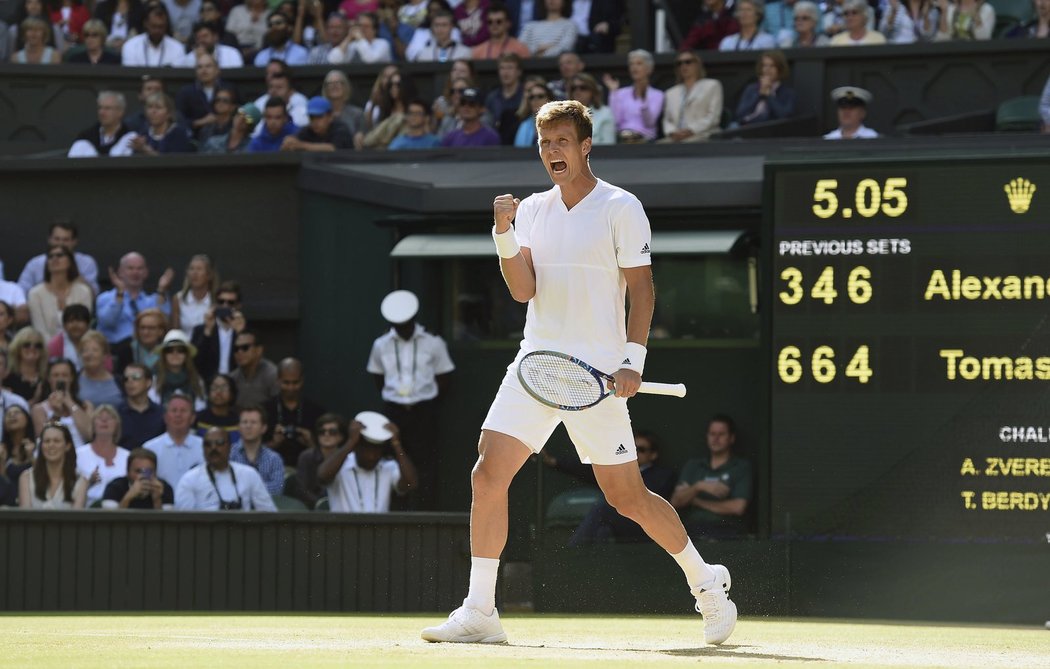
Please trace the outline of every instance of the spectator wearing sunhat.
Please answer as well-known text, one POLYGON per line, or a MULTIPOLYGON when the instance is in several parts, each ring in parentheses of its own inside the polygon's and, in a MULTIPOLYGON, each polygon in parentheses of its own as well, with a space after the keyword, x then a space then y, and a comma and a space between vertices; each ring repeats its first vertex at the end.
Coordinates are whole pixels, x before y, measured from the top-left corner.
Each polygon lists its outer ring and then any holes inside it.
POLYGON ((323 96, 316 96, 309 99, 307 106, 309 121, 307 126, 299 130, 297 135, 285 137, 281 145, 281 151, 331 152, 336 150, 353 148, 353 135, 346 123, 336 118, 330 101, 323 96))
POLYGON ((837 129, 824 135, 824 139, 871 139, 879 137, 879 133, 863 125, 867 114, 867 107, 873 100, 873 95, 868 91, 862 88, 852 86, 836 87, 831 93, 832 100, 837 104, 839 125, 837 129))
POLYGON ((440 336, 429 333, 415 321, 420 301, 411 291, 398 290, 386 295, 380 306, 381 315, 391 326, 390 330, 374 341, 366 370, 372 374, 384 403, 384 414, 400 428, 400 435, 420 474, 420 485, 417 506, 422 509, 436 509, 436 475, 441 447, 438 437, 439 397, 446 392, 451 372, 455 369, 446 344, 440 336))
POLYGON ((163 405, 174 395, 184 395, 193 401, 195 410, 201 410, 206 407, 206 395, 204 385, 193 361, 199 351, 184 331, 177 329, 171 329, 165 334, 162 344, 154 351, 158 356, 155 371, 155 380, 148 394, 151 400, 163 405))

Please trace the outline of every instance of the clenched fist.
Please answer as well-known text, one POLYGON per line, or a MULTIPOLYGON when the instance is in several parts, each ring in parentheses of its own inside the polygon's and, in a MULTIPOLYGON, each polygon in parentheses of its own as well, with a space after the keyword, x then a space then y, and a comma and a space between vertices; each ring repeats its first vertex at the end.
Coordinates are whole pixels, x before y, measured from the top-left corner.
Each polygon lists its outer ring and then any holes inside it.
POLYGON ((510 229, 511 224, 515 217, 517 209, 520 204, 520 200, 509 193, 495 197, 493 207, 496 233, 502 233, 510 229))

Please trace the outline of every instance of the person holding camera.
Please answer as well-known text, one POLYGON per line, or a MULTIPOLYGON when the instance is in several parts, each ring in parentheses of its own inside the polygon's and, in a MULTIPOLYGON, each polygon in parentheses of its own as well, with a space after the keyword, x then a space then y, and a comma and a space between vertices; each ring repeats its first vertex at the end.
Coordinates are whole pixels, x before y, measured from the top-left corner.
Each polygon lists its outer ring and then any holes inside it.
POLYGON ((174 491, 168 483, 157 476, 157 456, 151 451, 142 447, 131 450, 127 458, 127 475, 112 480, 106 487, 102 497, 102 509, 170 509, 174 507, 174 491))
POLYGON ((218 373, 227 374, 236 369, 237 363, 234 357, 234 342, 238 333, 242 332, 247 324, 241 309, 241 290, 238 284, 232 281, 223 281, 218 288, 214 304, 205 314, 203 324, 194 327, 191 336, 191 342, 197 349, 195 364, 202 378, 211 379, 218 373))
POLYGON ((282 360, 278 365, 278 380, 279 392, 277 396, 265 404, 266 412, 271 421, 263 440, 280 454, 286 466, 296 466, 301 453, 314 445, 311 429, 325 412, 323 408, 306 398, 302 392, 305 380, 302 362, 295 358, 290 357, 282 360))
POLYGON ((229 434, 221 428, 213 427, 206 432, 203 442, 205 464, 191 469, 182 477, 177 486, 175 496, 175 509, 185 511, 276 511, 276 507, 258 472, 251 466, 230 461, 231 445, 229 434))

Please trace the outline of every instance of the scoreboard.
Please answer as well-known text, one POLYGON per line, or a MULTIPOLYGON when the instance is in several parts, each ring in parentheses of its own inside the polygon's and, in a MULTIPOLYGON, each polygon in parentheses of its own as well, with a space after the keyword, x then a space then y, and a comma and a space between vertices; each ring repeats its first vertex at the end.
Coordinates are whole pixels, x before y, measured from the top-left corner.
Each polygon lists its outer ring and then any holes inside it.
POLYGON ((769 162, 766 169, 767 284, 770 397, 769 419, 771 528, 774 535, 911 540, 1036 542, 1050 538, 1050 154, 969 157, 940 155, 850 161, 800 160, 769 162))

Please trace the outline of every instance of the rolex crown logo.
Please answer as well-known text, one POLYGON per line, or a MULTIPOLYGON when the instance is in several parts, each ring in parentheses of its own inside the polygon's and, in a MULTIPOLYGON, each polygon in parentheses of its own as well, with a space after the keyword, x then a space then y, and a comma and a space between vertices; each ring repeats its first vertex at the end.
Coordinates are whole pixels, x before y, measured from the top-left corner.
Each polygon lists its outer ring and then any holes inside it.
POLYGON ((1004 187, 1011 210, 1017 214, 1022 214, 1027 213, 1036 190, 1036 185, 1024 178, 1019 177, 1010 181, 1004 187))

